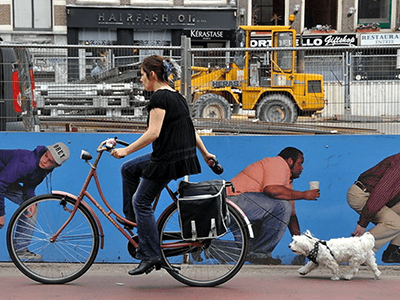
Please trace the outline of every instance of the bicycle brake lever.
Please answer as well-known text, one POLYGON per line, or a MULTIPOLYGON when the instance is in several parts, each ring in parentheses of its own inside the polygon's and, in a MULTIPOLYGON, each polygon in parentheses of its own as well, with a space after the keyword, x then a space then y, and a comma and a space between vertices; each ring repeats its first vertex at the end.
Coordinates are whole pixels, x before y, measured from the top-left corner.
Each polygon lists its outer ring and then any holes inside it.
POLYGON ((106 140, 105 144, 105 148, 108 150, 109 150, 113 149, 116 145, 116 140, 112 138, 111 138, 107 140, 106 140))

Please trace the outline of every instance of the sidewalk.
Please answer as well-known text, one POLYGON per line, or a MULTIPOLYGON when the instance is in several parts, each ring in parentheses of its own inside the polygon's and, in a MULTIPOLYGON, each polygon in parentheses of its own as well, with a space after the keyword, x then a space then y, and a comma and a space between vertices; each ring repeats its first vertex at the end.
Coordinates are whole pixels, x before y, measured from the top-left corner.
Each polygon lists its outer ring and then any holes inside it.
POLYGON ((212 288, 199 288, 189 287, 178 282, 163 270, 146 275, 130 276, 126 272, 136 266, 127 264, 96 264, 85 274, 80 278, 70 283, 62 285, 45 285, 32 281, 17 270, 12 263, 1 263, 0 268, 0 283, 1 299, 20 299, 39 300, 53 299, 64 300, 110 299, 115 300, 124 299, 161 299, 181 300, 194 299, 245 299, 298 300, 302 299, 345 300, 352 299, 373 300, 380 299, 391 300, 398 299, 400 294, 400 266, 379 266, 382 273, 381 280, 373 280, 373 274, 364 266, 352 281, 330 281, 330 272, 326 269, 318 269, 306 276, 300 276, 297 272, 298 266, 246 266, 231 280, 220 286, 212 288))

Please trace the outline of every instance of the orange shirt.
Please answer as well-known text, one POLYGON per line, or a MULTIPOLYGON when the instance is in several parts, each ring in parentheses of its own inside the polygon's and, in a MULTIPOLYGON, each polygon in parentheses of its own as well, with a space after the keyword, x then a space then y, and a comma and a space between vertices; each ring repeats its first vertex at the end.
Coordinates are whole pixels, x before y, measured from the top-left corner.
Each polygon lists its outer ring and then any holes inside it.
MULTIPOLYGON (((232 189, 227 189, 228 196, 236 195, 248 192, 263 192, 266 186, 275 185, 283 185, 288 188, 293 189, 291 177, 291 171, 286 161, 280 156, 274 157, 267 157, 248 166, 231 180, 235 188, 235 192, 233 194, 232 189)), ((293 209, 292 215, 295 214, 294 207, 294 201, 291 201, 293 209)))

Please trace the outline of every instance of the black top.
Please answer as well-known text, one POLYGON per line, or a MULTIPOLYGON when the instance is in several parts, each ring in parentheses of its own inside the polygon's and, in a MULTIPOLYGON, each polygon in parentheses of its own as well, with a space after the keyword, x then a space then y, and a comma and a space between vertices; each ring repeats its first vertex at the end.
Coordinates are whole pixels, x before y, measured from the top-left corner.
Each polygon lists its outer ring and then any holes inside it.
MULTIPOLYGON (((185 99, 180 93, 165 89, 155 91, 150 98, 150 102, 147 107, 149 114, 152 108, 160 108, 166 111, 159 137, 152 143, 153 150, 150 161, 148 165, 143 172, 143 177, 150 179, 177 179, 187 175, 196 174, 201 172, 200 164, 196 154, 196 139, 194 126, 190 116, 189 109, 185 99)), ((149 124, 149 116, 147 121, 149 124)))

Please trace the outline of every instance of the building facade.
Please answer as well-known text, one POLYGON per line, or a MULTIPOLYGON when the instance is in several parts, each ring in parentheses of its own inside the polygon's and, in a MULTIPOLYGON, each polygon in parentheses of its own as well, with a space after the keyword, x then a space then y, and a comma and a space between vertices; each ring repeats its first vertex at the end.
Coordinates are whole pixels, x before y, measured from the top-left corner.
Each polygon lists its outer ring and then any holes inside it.
POLYGON ((246 24, 247 12, 249 5, 247 0, 152 0, 148 1, 138 0, 0 0, 0 36, 5 41, 15 41, 23 43, 74 44, 101 43, 127 45, 135 44, 162 45, 180 45, 180 35, 184 34, 192 37, 194 43, 201 47, 230 47, 233 35, 238 25, 246 24))
POLYGON ((150 41, 150 45, 156 43, 176 45, 180 43, 180 35, 185 34, 192 38, 194 45, 201 47, 232 47, 232 34, 238 25, 288 25, 289 14, 297 12, 293 27, 299 32, 307 34, 334 33, 361 33, 374 31, 387 32, 396 32, 400 30, 400 0, 246 0, 47 0, 0 0, 0 36, 5 41, 15 41, 25 43, 74 44, 85 42, 121 44, 125 45, 150 41))

